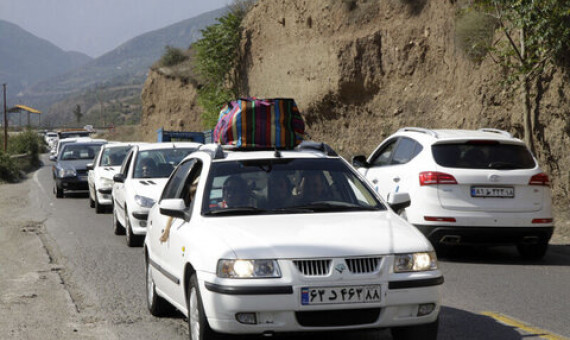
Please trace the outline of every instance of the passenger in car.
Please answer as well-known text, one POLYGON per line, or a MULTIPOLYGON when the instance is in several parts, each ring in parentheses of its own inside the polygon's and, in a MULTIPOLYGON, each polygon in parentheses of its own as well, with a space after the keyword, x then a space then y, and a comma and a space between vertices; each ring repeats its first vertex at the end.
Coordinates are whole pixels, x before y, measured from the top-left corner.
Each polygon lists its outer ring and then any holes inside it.
POLYGON ((304 175, 301 183, 300 200, 304 203, 311 203, 317 201, 322 201, 327 200, 330 193, 328 183, 324 175, 321 171, 307 171, 304 175))
POLYGON ((250 197, 247 184, 241 177, 235 175, 227 178, 223 185, 222 191, 222 195, 223 201, 218 205, 223 208, 246 207, 251 206, 250 197))
POLYGON ((140 173, 140 177, 145 178, 150 178, 155 176, 157 168, 155 163, 153 159, 149 158, 148 158, 141 160, 140 173))
POLYGON ((294 201, 293 197, 292 188, 293 187, 289 179, 285 176, 278 174, 273 174, 268 180, 267 193, 267 197, 266 201, 264 205, 268 208, 289 207, 294 205, 294 201))

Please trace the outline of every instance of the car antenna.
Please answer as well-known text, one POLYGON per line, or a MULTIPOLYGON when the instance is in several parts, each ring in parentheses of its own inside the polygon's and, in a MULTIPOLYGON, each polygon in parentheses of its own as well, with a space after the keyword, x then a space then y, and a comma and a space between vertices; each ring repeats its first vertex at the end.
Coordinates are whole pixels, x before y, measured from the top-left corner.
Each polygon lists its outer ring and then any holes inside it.
POLYGON ((274 157, 279 158, 283 157, 282 156, 279 150, 275 147, 275 150, 274 157))

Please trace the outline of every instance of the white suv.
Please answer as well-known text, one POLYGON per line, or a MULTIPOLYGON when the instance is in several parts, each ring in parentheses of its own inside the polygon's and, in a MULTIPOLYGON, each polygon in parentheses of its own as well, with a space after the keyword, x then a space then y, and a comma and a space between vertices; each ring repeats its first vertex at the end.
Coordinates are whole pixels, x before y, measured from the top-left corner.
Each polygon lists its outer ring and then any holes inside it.
POLYGON ((510 133, 495 129, 465 130, 431 130, 411 127, 401 129, 381 143, 367 159, 363 156, 353 157, 353 163, 372 183, 384 199, 395 192, 407 192, 411 198, 411 205, 400 213, 426 235, 437 248, 444 250, 447 246, 464 244, 491 245, 515 244, 523 258, 538 259, 544 257, 553 229, 553 219, 549 178, 540 168, 536 160, 522 141, 512 137, 510 133))
POLYGON ((120 170, 113 178, 114 182, 112 192, 113 202, 113 223, 114 233, 118 235, 126 233, 126 242, 129 247, 142 245, 146 231, 148 212, 160 196, 165 184, 173 170, 184 157, 199 148, 200 143, 176 143, 157 143, 137 145, 133 146, 124 160, 120 170))
MULTIPOLYGON (((323 144, 305 142, 292 151, 229 151, 218 145, 208 144, 182 161, 170 178, 159 201, 150 211, 145 242, 147 301, 150 313, 158 317, 173 306, 188 317, 191 339, 210 339, 217 333, 270 335, 274 333, 365 329, 391 327, 394 339, 436 339, 443 279, 432 245, 420 232, 392 211, 353 167, 323 144)), ((410 203, 408 194, 392 195, 392 206, 398 209, 410 203)))

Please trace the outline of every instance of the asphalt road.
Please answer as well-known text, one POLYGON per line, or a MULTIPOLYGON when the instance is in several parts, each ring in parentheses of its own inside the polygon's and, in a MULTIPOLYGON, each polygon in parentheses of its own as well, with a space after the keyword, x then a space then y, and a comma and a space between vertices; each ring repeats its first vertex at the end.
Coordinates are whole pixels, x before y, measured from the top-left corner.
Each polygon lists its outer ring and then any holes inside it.
MULTIPOLYGON (((96 338, 143 339, 188 339, 187 324, 182 315, 176 314, 162 318, 151 317, 146 308, 145 295, 144 261, 142 248, 130 248, 126 246, 125 237, 112 234, 112 214, 97 214, 89 207, 87 193, 66 194, 65 198, 57 200, 52 192, 51 163, 45 159, 47 165, 34 174, 34 184, 30 195, 34 205, 43 211, 46 217, 44 224, 47 236, 42 239, 51 259, 62 267, 61 276, 82 322, 92 324, 96 338)), ((440 261, 445 277, 443 309, 440 318, 440 339, 570 339, 570 331, 570 245, 552 245, 544 259, 536 262, 522 262, 514 248, 505 247, 484 250, 466 249, 440 261)), ((329 339, 391 339, 388 330, 353 333, 334 333, 318 337, 329 339)), ((279 336, 285 339, 315 339, 314 335, 301 336, 279 336)))

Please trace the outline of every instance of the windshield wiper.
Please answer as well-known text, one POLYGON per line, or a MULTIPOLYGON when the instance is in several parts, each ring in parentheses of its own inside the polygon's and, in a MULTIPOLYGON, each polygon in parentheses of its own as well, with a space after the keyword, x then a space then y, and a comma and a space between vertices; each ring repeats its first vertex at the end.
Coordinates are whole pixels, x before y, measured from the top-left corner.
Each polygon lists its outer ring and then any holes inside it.
POLYGON ((488 168, 497 169, 515 169, 519 168, 514 164, 505 162, 493 162, 488 165, 488 168))
POLYGON ((367 206, 362 206, 355 204, 345 202, 323 201, 319 201, 293 207, 291 208, 298 209, 307 209, 313 211, 368 211, 381 210, 377 207, 367 206))
POLYGON ((205 213, 204 215, 253 215, 262 214, 270 212, 270 210, 262 209, 250 206, 246 207, 225 208, 216 210, 211 210, 205 213))

